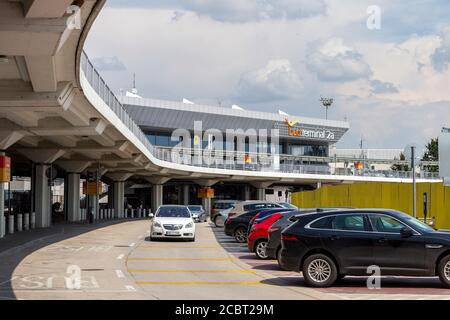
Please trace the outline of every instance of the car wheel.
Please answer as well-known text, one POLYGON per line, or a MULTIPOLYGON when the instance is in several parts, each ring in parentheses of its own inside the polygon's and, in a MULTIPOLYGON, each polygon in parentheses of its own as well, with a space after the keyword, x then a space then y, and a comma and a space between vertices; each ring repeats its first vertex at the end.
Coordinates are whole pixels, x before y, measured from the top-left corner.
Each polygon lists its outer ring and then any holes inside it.
POLYGON ((268 258, 266 251, 266 249, 268 241, 266 240, 261 240, 257 242, 255 246, 255 253, 258 259, 267 260, 268 258))
POLYGON ((240 227, 235 230, 234 236, 237 242, 242 243, 248 242, 247 241, 247 230, 245 228, 241 227, 240 227))
POLYGON ((441 259, 441 260, 438 265, 438 273, 440 280, 446 287, 450 287, 450 255, 448 255, 441 259))
POLYGON ((338 272, 337 267, 333 260, 329 256, 322 254, 315 254, 308 257, 305 261, 303 265, 303 276, 305 281, 308 286, 319 287, 328 287, 333 285, 336 281, 338 276, 338 272))
POLYGON ((281 264, 281 246, 277 251, 277 259, 278 265, 280 269, 286 271, 286 270, 281 264))
POLYGON ((223 217, 218 215, 218 217, 217 215, 214 222, 216 227, 223 227, 224 225, 224 219, 223 217))

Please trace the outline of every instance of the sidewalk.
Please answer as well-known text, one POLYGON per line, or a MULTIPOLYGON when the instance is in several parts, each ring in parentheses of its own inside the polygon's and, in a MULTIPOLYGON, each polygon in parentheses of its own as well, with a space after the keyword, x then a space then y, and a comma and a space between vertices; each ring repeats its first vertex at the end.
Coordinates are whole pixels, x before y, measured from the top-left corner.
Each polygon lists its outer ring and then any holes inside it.
MULTIPOLYGON (((127 221, 132 221, 129 219, 124 219, 122 220, 117 220, 99 221, 92 224, 78 223, 58 223, 48 228, 27 230, 29 231, 16 232, 11 235, 7 235, 3 238, 0 239, 0 256, 9 254, 16 250, 20 250, 29 246, 34 245, 40 242, 47 241, 54 237, 55 238, 63 235, 67 236, 79 234, 81 232, 85 232, 102 227, 127 221)), ((137 218, 132 220, 138 220, 137 218)))

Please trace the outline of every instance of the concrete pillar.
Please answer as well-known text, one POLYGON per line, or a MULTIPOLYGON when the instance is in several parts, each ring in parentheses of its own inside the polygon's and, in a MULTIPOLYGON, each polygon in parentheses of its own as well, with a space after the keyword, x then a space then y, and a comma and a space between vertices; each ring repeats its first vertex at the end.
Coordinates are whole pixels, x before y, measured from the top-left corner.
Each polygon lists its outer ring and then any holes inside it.
MULTIPOLYGON (((5 184, 4 183, 0 183, 0 238, 3 238, 5 235, 5 229, 6 229, 5 225, 4 208, 4 204, 5 200, 4 195, 5 184)), ((1 156, 1 152, 0 154, 1 156)))
POLYGON ((182 188, 183 192, 183 205, 189 205, 190 199, 190 186, 188 184, 184 184, 182 188))
POLYGON ((202 205, 208 217, 212 216, 211 215, 211 198, 202 198, 202 205))
POLYGON ((265 188, 257 188, 257 200, 266 200, 265 193, 265 188))
POLYGON ((244 200, 251 200, 251 192, 250 187, 249 185, 245 185, 244 190, 244 200))
POLYGON ((68 204, 67 209, 68 207, 68 222, 76 222, 81 220, 80 207, 80 173, 69 173, 68 176, 67 183, 68 193, 67 191, 68 198, 67 200, 68 204))
POLYGON ((36 165, 36 170, 35 177, 36 181, 35 186, 35 198, 36 228, 42 228, 49 227, 51 224, 51 192, 49 184, 49 180, 46 175, 46 171, 51 166, 47 165, 38 164, 40 165, 36 165))
POLYGON ((124 190, 125 183, 122 181, 116 181, 118 182, 114 182, 114 213, 115 213, 114 217, 117 218, 123 218, 124 216, 124 198, 125 188, 124 190))
POLYGON ((163 185, 161 184, 154 184, 152 187, 152 212, 155 214, 159 206, 163 204, 163 185))

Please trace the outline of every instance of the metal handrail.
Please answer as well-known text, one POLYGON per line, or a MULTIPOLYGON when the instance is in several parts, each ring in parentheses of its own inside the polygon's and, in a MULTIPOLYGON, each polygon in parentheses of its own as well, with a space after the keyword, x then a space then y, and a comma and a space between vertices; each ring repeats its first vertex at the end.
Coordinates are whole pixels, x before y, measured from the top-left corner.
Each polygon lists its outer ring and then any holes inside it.
MULTIPOLYGON (((189 148, 170 148, 155 146, 149 141, 146 135, 130 116, 120 101, 106 83, 89 59, 86 53, 83 51, 81 57, 81 70, 88 82, 94 90, 104 102, 130 130, 135 136, 151 153, 156 158, 163 161, 187 164, 191 166, 232 170, 258 171, 309 174, 320 174, 346 176, 359 176, 401 178, 412 178, 411 172, 394 171, 390 170, 378 171, 364 169, 360 170, 347 168, 341 169, 336 169, 333 173, 328 165, 313 165, 297 164, 293 161, 300 160, 315 162, 322 159, 327 164, 332 162, 337 159, 333 157, 318 157, 283 155, 277 155, 281 158, 292 157, 292 160, 285 161, 274 167, 272 162, 263 160, 275 157, 271 154, 265 153, 255 153, 221 150, 214 150, 220 155, 221 153, 226 156, 230 152, 237 158, 241 159, 248 154, 261 161, 246 163, 244 161, 222 162, 213 161, 198 163, 193 162, 192 159, 183 159, 180 153, 184 153, 190 155, 195 154, 196 150, 189 148)), ((418 178, 438 180, 439 178, 438 173, 427 172, 421 172, 417 174, 418 178)), ((342 158, 349 161, 349 158, 343 157, 337 157, 340 161, 342 158)), ((201 149, 203 153, 210 150, 201 149)))

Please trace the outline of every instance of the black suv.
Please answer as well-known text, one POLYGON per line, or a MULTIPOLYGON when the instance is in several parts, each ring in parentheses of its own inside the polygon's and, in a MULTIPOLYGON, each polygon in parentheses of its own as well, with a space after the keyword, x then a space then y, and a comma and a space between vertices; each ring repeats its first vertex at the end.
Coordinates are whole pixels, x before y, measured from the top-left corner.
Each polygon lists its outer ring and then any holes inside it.
POLYGON ((282 232, 282 248, 280 256, 280 264, 284 269, 294 271, 302 271, 307 286, 324 287, 332 286, 337 279, 348 275, 367 276, 372 274, 369 267, 378 266, 382 275, 413 276, 438 276, 445 286, 450 287, 450 232, 437 230, 402 212, 391 210, 369 209, 354 209, 308 214, 298 217, 298 220, 282 232))

